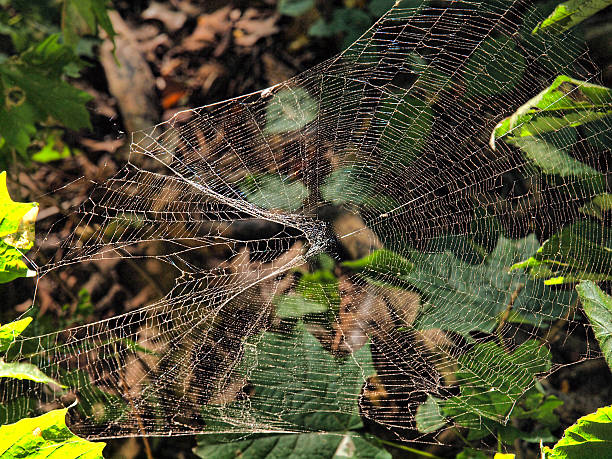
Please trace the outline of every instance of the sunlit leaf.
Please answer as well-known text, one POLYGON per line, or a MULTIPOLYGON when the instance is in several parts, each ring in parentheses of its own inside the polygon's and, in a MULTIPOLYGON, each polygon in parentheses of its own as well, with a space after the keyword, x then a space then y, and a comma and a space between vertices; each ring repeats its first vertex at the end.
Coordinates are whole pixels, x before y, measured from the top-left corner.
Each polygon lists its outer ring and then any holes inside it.
POLYGON ((593 328, 594 333, 599 343, 603 355, 612 370, 612 297, 603 292, 596 284, 591 281, 582 281, 576 286, 582 306, 593 328))
POLYGON ((65 387, 52 378, 44 374, 39 368, 32 364, 27 362, 5 362, 0 358, 0 378, 5 378, 27 380, 45 384, 50 384, 62 387, 65 387))
POLYGON ((514 114, 500 122, 493 130, 490 140, 490 145, 494 150, 496 140, 503 137, 506 142, 511 143, 521 138, 541 135, 547 132, 557 131, 565 127, 574 127, 609 116, 612 112, 612 90, 602 86, 574 79, 568 76, 561 75, 549 86, 516 110, 514 114))
POLYGON ((45 458, 49 457, 67 459, 88 459, 101 458, 105 443, 99 442, 90 442, 75 435, 66 427, 65 419, 68 409, 57 409, 38 417, 23 419, 13 424, 4 425, 0 427, 0 457, 5 458, 17 458, 28 457, 45 458))
POLYGON ((535 254, 523 261, 514 264, 510 270, 525 269, 534 277, 546 279, 544 283, 548 285, 575 282, 582 280, 604 281, 612 279, 612 228, 603 223, 598 223, 591 221, 580 221, 565 227, 542 244, 535 254))
POLYGON ((537 34, 544 30, 551 31, 554 33, 561 33, 582 22, 606 7, 612 4, 612 0, 569 0, 558 5, 553 12, 534 29, 532 33, 537 34))
POLYGON ((4 352, 9 346, 25 329, 32 321, 32 317, 26 317, 26 318, 19 320, 6 324, 0 326, 0 352, 4 352))
POLYGON ((544 447, 542 451, 542 459, 572 459, 595 458, 605 458, 610 457, 610 451, 612 451, 612 406, 599 408, 596 412, 580 418, 576 423, 565 430, 564 435, 555 445, 554 448, 544 447))

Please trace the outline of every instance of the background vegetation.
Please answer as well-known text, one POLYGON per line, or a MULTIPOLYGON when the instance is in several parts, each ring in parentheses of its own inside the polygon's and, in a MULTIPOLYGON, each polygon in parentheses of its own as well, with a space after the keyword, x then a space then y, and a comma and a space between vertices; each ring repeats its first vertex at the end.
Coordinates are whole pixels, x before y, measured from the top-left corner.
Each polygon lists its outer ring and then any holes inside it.
MULTIPOLYGON (((49 227, 44 220, 66 213, 69 206, 91 191, 86 179, 77 191, 63 192, 62 187, 81 176, 100 181, 109 163, 122 164, 127 153, 125 132, 147 127, 172 116, 179 109, 207 104, 275 84, 327 58, 350 44, 394 3, 386 0, 318 2, 311 0, 289 0, 198 4, 178 8, 171 2, 114 2, 111 13, 105 0, 0 1, 0 94, 0 166, 7 171, 8 189, 0 188, 0 253, 0 278, 5 305, 0 320, 0 354, 22 333, 34 335, 108 317, 162 296, 172 279, 155 278, 144 272, 130 287, 123 282, 121 266, 112 269, 106 278, 70 279, 57 277, 40 282, 34 307, 30 308, 34 288, 29 265, 22 257, 34 243, 33 221, 43 232, 49 227), (242 14, 242 26, 230 19, 236 9, 242 14), (13 202, 37 200, 40 205, 13 202), (25 312, 28 317, 12 321, 25 312)), ((487 362, 478 357, 493 354, 501 369, 515 358, 528 358, 540 364, 522 378, 491 382, 491 386, 509 385, 503 396, 487 387, 461 386, 468 375, 457 374, 458 395, 442 400, 430 396, 416 415, 420 432, 435 432, 450 418, 466 429, 456 449, 427 451, 389 439, 355 415, 337 419, 301 420, 308 429, 334 433, 233 438, 229 436, 113 441, 106 445, 77 440, 64 424, 65 410, 54 410, 37 418, 18 420, 41 413, 34 400, 2 400, 0 453, 8 457, 43 448, 67 456, 97 457, 103 448, 106 457, 234 457, 236 451, 244 451, 243 458, 286 456, 290 450, 299 457, 332 457, 342 443, 352 442, 357 457, 411 457, 441 455, 464 458, 488 456, 477 449, 487 440, 497 442, 499 451, 511 451, 524 458, 538 454, 540 440, 552 446, 578 417, 592 413, 567 432, 555 449, 544 449, 552 458, 572 454, 603 457, 612 440, 610 410, 602 407, 612 401, 610 369, 600 360, 562 370, 523 394, 537 372, 546 370, 561 351, 553 348, 550 355, 528 340, 519 354, 510 353, 492 342, 464 356, 466 367, 487 379, 487 362), (593 450, 572 453, 577 437, 603 440, 582 446, 593 450), (496 420, 509 413, 511 422, 504 425, 496 420)), ((594 170, 564 157, 568 174, 584 176, 586 185, 599 191, 597 197, 584 205, 584 219, 550 235, 542 244, 534 237, 517 242, 503 237, 503 232, 491 228, 473 236, 474 253, 424 256, 415 251, 410 259, 384 250, 342 264, 342 268, 381 280, 388 266, 400 266, 405 283, 423 290, 435 283, 424 266, 442 266, 453 255, 452 266, 461 265, 466 282, 487 284, 483 279, 504 276, 503 266, 524 271, 524 284, 538 292, 529 279, 541 279, 547 284, 576 283, 576 293, 568 289, 561 294, 577 296, 609 363, 612 359, 611 254, 609 171, 594 170)), ((541 3, 543 9, 553 14, 551 22, 533 26, 566 29, 587 40, 605 85, 584 85, 579 99, 545 113, 564 122, 572 112, 583 118, 597 108, 600 118, 588 119, 590 128, 612 114, 612 65, 609 35, 611 10, 602 1, 579 21, 555 7, 557 2, 541 3)), ((338 262, 322 256, 294 292, 277 304, 277 315, 296 324, 292 341, 281 342, 290 362, 306 342, 308 349, 321 344, 303 326, 311 315, 325 314, 318 297, 339 295, 338 262)), ((542 109, 551 105, 535 101, 498 125, 492 140, 519 146, 544 172, 549 165, 535 143, 551 119, 541 122, 542 109), (522 131, 510 130, 520 122, 522 131)), ((284 199, 274 201, 274 182, 256 191, 246 180, 243 191, 253 204, 288 210, 299 209, 307 195, 298 186, 284 199)), ((305 386, 339 387, 359 401, 363 382, 358 367, 341 363, 330 378, 303 381, 305 386)), ((30 365, 5 355, 0 360, 1 384, 9 384, 12 377, 38 384, 62 385, 30 365)), ((343 187, 352 186, 369 200, 367 185, 339 173, 330 178, 321 190, 324 200, 341 205, 343 187)), ((564 83, 581 83, 561 74, 543 95, 556 100, 564 83)), ((267 129, 276 134, 289 129, 285 118, 269 113, 267 129)), ((259 342, 258 354, 266 356, 265 346, 278 346, 280 337, 271 330, 259 342)), ((374 365, 367 345, 354 356, 360 368, 374 365)), ((599 147, 610 152, 610 134, 599 147)), ((455 322, 448 325, 461 334, 463 324, 455 322)), ((487 86, 487 81, 477 81, 468 87, 487 86)), ((581 353, 582 342, 568 343, 581 353)), ((476 319, 466 318, 472 328, 476 319)))

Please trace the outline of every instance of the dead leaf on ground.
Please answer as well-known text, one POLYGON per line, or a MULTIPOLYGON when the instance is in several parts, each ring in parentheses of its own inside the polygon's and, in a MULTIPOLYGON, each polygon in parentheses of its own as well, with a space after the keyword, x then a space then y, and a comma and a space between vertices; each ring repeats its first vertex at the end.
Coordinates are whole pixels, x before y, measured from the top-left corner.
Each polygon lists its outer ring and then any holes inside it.
POLYGON ((236 23, 234 33, 234 40, 237 45, 247 47, 251 47, 261 38, 279 33, 279 29, 276 23, 280 17, 278 14, 261 18, 260 12, 252 8, 248 8, 244 13, 240 19, 236 23))
POLYGON ((167 4, 164 3, 152 2, 148 8, 143 11, 141 15, 143 19, 148 20, 154 19, 161 21, 170 32, 178 31, 184 24, 187 19, 187 14, 182 11, 178 11, 170 9, 167 4))
POLYGON ((231 9, 229 5, 210 14, 200 15, 197 20, 197 25, 192 34, 183 40, 181 47, 187 51, 199 51, 217 42, 217 37, 226 35, 231 31, 232 25, 230 15, 231 9))

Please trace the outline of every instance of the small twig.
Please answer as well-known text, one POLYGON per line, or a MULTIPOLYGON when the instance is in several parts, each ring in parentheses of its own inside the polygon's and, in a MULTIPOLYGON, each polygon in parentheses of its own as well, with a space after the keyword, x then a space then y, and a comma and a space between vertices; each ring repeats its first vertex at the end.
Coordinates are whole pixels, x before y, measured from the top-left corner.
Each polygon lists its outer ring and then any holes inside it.
POLYGON ((514 304, 520 293, 526 284, 520 283, 512 294, 509 301, 507 306, 503 314, 500 319, 498 326, 495 332, 499 339, 502 346, 504 342, 502 334, 502 330, 505 323, 509 317, 514 304))

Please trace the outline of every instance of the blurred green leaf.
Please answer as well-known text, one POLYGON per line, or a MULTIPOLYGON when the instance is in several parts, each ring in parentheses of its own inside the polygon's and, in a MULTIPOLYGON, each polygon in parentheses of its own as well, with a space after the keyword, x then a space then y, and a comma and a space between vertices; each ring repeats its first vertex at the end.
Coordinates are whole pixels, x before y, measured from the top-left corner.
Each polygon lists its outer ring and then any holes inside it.
POLYGON ((6 145, 24 155, 37 129, 37 123, 45 122, 51 117, 71 129, 91 128, 89 114, 85 105, 93 96, 74 87, 62 80, 63 69, 70 63, 81 62, 68 45, 59 43, 57 35, 51 35, 41 43, 28 49, 20 55, 13 56, 0 66, 0 94, 4 95, 0 100, 0 136, 6 141, 6 145))
POLYGON ((494 150, 496 140, 503 137, 506 142, 514 144, 518 139, 540 135, 567 127, 574 127, 609 116, 612 112, 612 89, 575 79, 560 74, 551 85, 520 107, 514 114, 500 122, 493 130, 490 140, 490 145, 494 150))
POLYGON ((592 458, 608 458, 612 449, 612 406, 607 406, 599 409, 594 413, 581 417, 576 423, 565 430, 564 435, 552 448, 546 447, 542 448, 542 459, 582 459, 587 457, 592 458))
POLYGON ((62 30, 65 42, 70 46, 76 46, 81 36, 86 34, 97 35, 98 25, 106 32, 110 40, 114 40, 116 33, 107 12, 108 6, 110 2, 107 0, 64 0, 62 10, 62 30))
POLYGON ((323 199, 337 205, 351 202, 356 205, 364 205, 372 195, 372 179, 358 168, 352 167, 348 167, 333 171, 326 179, 325 183, 320 188, 320 192, 323 199))
POLYGON ((537 34, 544 30, 550 31, 553 33, 560 33, 565 31, 587 19, 601 10, 612 4, 612 0, 570 0, 558 5, 550 15, 536 26, 532 33, 537 34))
POLYGON ((382 100, 371 122, 372 129, 380 133, 378 148, 382 151, 380 155, 384 166, 391 169, 398 163, 408 165, 419 157, 431 128, 434 118, 433 110, 425 100, 413 96, 409 94, 403 95, 389 95, 382 100))
POLYGON ((447 420, 443 414, 438 403, 438 399, 430 394, 424 403, 418 406, 415 418, 416 426, 420 433, 430 433, 440 429, 447 425, 447 420))
POLYGON ((310 96, 306 90, 300 87, 293 88, 284 88, 276 92, 266 107, 266 123, 264 131, 267 134, 281 134, 301 129, 318 117, 318 103, 310 96))
POLYGON ((343 48, 347 48, 365 32, 372 23, 372 18, 365 12, 356 8, 339 8, 334 10, 332 20, 328 22, 321 18, 310 27, 308 34, 315 37, 328 37, 340 34, 343 36, 342 43, 343 48))
POLYGON ((374 251, 365 257, 354 261, 345 261, 341 264, 374 280, 383 280, 388 277, 392 278, 396 278, 409 275, 415 267, 410 261, 398 254, 392 251, 384 249, 380 249, 374 251))
POLYGON ((596 196, 594 198, 579 209, 583 213, 595 217, 603 221, 605 214, 612 211, 612 194, 608 193, 604 193, 596 196))
POLYGON ((318 270, 314 272, 302 275, 295 290, 308 301, 316 303, 320 305, 325 305, 326 309, 339 307, 340 301, 339 285, 338 280, 332 272, 324 270, 318 270))
POLYGON ((304 184, 298 180, 293 180, 275 175, 270 174, 259 176, 249 176, 242 181, 241 186, 241 190, 246 196, 248 201, 257 206, 267 209, 279 209, 292 212, 299 209, 308 195, 308 191, 304 184))
POLYGON ((98 442, 90 442, 75 435, 66 426, 65 419, 68 409, 57 409, 38 417, 23 419, 13 424, 0 426, 0 456, 4 458, 33 457, 39 458, 56 457, 66 459, 85 459, 102 458, 102 452, 106 443, 98 442))
POLYGON ((593 328, 594 333, 599 343, 602 353, 609 366, 612 370, 612 297, 603 292, 593 281, 582 281, 576 286, 582 306, 593 328))
POLYGON ((520 269, 527 269, 532 277, 547 279, 543 282, 547 285, 575 282, 582 280, 604 281, 612 279, 612 228, 603 223, 598 223, 591 221, 580 221, 565 227, 546 241, 542 245, 532 256, 511 266, 511 270, 520 269))
POLYGON ((7 378, 24 380, 29 380, 45 384, 52 384, 61 387, 65 387, 52 378, 46 375, 37 367, 31 363, 23 362, 5 362, 0 358, 0 378, 7 378))
POLYGON ((39 151, 31 156, 31 159, 35 161, 45 163, 59 160, 71 157, 71 151, 66 144, 61 151, 55 148, 56 140, 54 135, 50 134, 47 138, 47 141, 44 147, 39 151))
POLYGON ((315 0, 279 0, 277 4, 277 11, 281 14, 289 16, 296 17, 304 14, 314 8, 315 4, 315 0))
POLYGON ((525 60, 521 53, 516 49, 516 44, 512 37, 503 36, 501 37, 491 37, 487 39, 473 52, 464 69, 464 77, 467 87, 465 95, 467 99, 480 96, 490 96, 510 90, 522 79, 526 66, 525 60))
POLYGON ((278 317, 285 318, 300 318, 308 314, 325 313, 329 308, 328 304, 310 300, 300 295, 291 294, 281 296, 276 307, 276 313, 278 317))
POLYGON ((25 329, 32 321, 32 317, 26 317, 26 318, 19 320, 6 324, 0 326, 0 352, 6 351, 9 346, 25 329))

